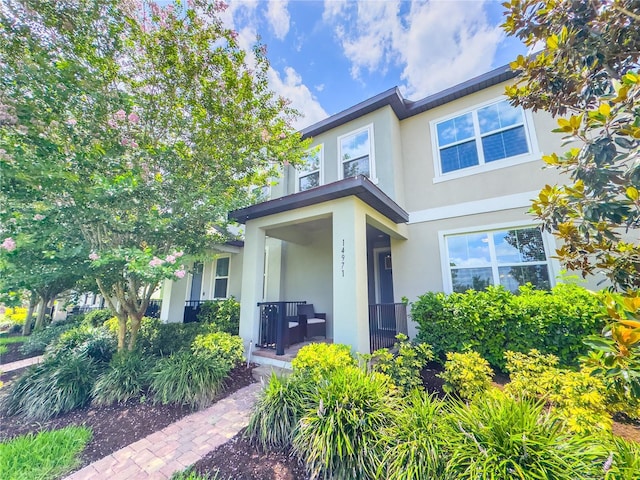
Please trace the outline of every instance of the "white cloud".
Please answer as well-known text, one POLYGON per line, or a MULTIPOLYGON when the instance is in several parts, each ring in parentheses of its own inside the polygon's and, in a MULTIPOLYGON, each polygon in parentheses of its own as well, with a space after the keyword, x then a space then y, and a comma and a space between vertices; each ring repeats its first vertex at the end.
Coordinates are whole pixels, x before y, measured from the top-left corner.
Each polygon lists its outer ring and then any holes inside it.
POLYGON ((325 84, 317 84, 319 85, 315 85, 315 87, 314 87, 316 91, 321 92, 324 90, 325 86, 325 84))
POLYGON ((405 83, 400 86, 408 97, 417 98, 433 93, 489 70, 499 44, 504 36, 500 27, 490 24, 484 6, 485 1, 435 1, 427 2, 415 1, 410 4, 397 1, 337 2, 333 0, 325 0, 324 20, 331 24, 347 58, 352 62, 351 74, 354 79, 361 79, 363 72, 384 74, 390 66, 400 66, 402 79, 405 83))
POLYGON ((272 0, 266 3, 268 4, 266 15, 267 19, 274 34, 279 40, 284 40, 290 28, 290 16, 287 8, 288 6, 288 0, 272 0))

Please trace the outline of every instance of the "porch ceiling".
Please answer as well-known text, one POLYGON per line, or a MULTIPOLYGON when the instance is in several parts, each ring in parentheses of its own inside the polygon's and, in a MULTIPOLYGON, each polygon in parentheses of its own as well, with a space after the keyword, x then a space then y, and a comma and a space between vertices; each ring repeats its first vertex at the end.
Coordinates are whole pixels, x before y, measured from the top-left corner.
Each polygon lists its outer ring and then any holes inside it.
POLYGON ((357 176, 272 200, 268 201, 230 212, 228 218, 244 224, 249 220, 259 218, 350 196, 355 196, 368 205, 395 223, 405 223, 409 221, 408 213, 404 210, 367 178, 363 176, 357 176))
POLYGON ((267 236, 303 245, 307 245, 312 242, 316 234, 321 231, 330 231, 332 227, 332 219, 329 215, 328 217, 320 218, 309 221, 268 229, 266 231, 267 236))

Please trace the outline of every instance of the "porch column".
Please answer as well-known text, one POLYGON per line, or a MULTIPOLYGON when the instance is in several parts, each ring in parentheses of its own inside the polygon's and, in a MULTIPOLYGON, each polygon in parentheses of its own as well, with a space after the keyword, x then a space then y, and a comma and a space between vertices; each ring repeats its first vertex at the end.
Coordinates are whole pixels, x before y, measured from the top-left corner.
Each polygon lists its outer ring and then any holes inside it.
POLYGON ((364 211, 356 200, 352 198, 344 198, 333 210, 333 338, 335 343, 349 344, 355 352, 369 353, 368 296, 367 269, 366 220, 364 211))
POLYGON ((188 282, 188 276, 185 275, 185 278, 173 280, 168 279, 164 280, 162 291, 162 300, 160 316, 160 320, 165 323, 183 323, 184 311, 188 282))
POLYGON ((245 229, 245 242, 243 259, 242 274, 241 302, 239 332, 246 345, 252 340, 254 344, 258 341, 259 331, 259 323, 257 303, 262 300, 263 290, 265 239, 265 231, 257 226, 253 221, 247 221, 245 229))

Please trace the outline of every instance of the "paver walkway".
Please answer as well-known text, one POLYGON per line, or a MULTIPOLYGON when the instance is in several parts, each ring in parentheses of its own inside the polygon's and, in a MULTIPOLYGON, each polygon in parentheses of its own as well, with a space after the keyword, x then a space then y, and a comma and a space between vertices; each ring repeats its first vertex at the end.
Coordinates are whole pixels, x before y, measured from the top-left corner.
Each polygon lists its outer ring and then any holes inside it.
POLYGON ((4 373, 8 372, 33 365, 42 361, 43 356, 36 356, 38 357, 33 357, 13 362, 6 364, 0 364, 0 371, 4 372, 4 373))
POLYGON ((228 397, 219 401, 207 409, 194 413, 98 461, 91 464, 67 477, 66 480, 79 480, 100 479, 119 480, 168 479, 176 472, 182 470, 197 461, 208 453, 234 436, 247 425, 251 409, 262 384, 255 383, 239 390, 228 397))

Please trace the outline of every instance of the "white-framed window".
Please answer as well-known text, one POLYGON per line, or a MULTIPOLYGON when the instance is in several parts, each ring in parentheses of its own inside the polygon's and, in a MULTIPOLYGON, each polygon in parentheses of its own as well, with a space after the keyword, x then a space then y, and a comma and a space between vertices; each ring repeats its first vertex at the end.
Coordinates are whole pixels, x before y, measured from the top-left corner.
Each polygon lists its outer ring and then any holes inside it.
POLYGON ((213 298, 216 299, 228 298, 229 278, 229 274, 230 256, 221 256, 215 259, 213 286, 213 298))
POLYGON ((534 135, 532 117, 520 107, 512 107, 505 98, 480 105, 473 109, 464 111, 431 122, 431 130, 434 146, 434 153, 437 179, 455 178, 485 170, 503 167, 526 161, 534 160, 540 157, 534 135))
POLYGON ((303 159, 304 163, 297 167, 296 192, 307 190, 321 185, 323 181, 322 175, 323 155, 324 151, 323 144, 320 144, 313 147, 307 151, 303 159))
POLYGON ((480 290, 490 285, 502 285, 507 289, 514 292, 522 285, 530 283, 540 289, 548 289, 552 286, 553 270, 543 232, 536 226, 507 226, 500 228, 463 232, 441 233, 441 247, 443 254, 443 270, 445 289, 450 292, 463 292, 470 289, 480 290))
POLYGON ((373 143, 373 124, 369 125, 349 133, 338 138, 339 163, 339 173, 341 179, 352 177, 359 175, 364 175, 375 181, 375 167, 373 143))

